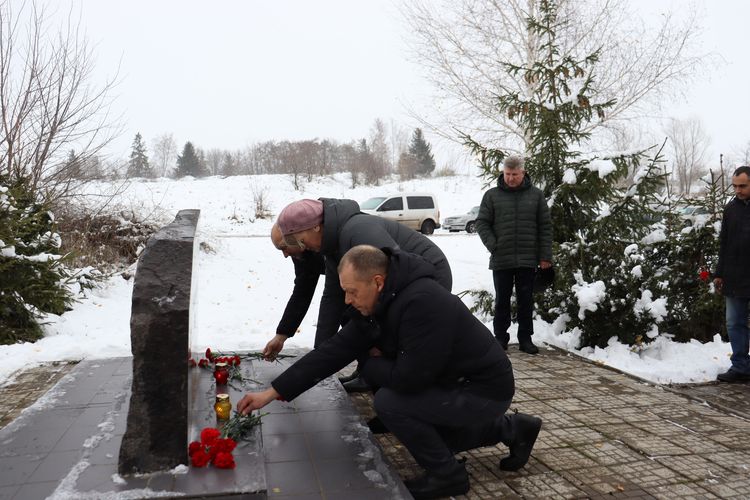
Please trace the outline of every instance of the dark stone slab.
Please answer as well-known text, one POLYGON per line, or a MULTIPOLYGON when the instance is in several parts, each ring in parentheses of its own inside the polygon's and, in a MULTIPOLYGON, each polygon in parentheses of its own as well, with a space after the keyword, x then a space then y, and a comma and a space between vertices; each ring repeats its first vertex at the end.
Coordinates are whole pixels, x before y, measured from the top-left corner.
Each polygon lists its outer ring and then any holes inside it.
POLYGON ((131 318, 131 349, 133 354, 131 395, 126 430, 120 450, 118 471, 122 474, 145 473, 171 469, 180 464, 187 464, 188 457, 185 445, 188 437, 188 384, 187 361, 189 353, 190 302, 195 232, 199 214, 199 210, 184 210, 179 212, 174 220, 151 237, 140 257, 134 281, 131 318))
MULTIPOLYGON (((265 498, 266 486, 265 462, 261 426, 254 427, 249 436, 239 442, 233 453, 237 468, 230 470, 224 470, 213 467, 199 468, 191 468, 188 474, 175 476, 174 490, 183 492, 187 495, 200 498, 218 494, 231 495, 243 495, 242 498, 256 498, 244 495, 258 494, 260 498, 265 498)), ((244 359, 241 365, 242 380, 233 380, 226 386, 217 386, 210 370, 199 368, 191 368, 189 378, 190 412, 189 441, 199 441, 201 431, 207 427, 221 428, 223 424, 217 420, 213 407, 217 393, 229 394, 233 408, 246 392, 260 390, 261 386, 257 384, 258 374, 252 362, 244 359)), ((193 357, 198 360, 203 354, 195 353, 193 357)))

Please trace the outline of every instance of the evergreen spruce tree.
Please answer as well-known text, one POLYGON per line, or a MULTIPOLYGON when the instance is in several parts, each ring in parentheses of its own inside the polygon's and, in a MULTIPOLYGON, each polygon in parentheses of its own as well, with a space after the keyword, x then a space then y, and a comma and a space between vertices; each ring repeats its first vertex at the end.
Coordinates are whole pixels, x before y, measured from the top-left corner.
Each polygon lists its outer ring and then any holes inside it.
POLYGON ((0 175, 0 345, 39 339, 42 333, 38 321, 42 313, 62 314, 74 300, 66 284, 73 278, 63 265, 63 258, 58 254, 61 241, 55 230, 54 219, 47 204, 37 201, 29 188, 31 182, 24 178, 11 180, 7 175, 0 175))
POLYGON ((201 160, 197 154, 195 149, 192 143, 188 141, 185 144, 181 155, 178 154, 176 176, 179 177, 190 176, 199 177, 204 175, 204 169, 201 160))
POLYGON ((431 150, 431 146, 424 138, 421 128, 416 128, 413 134, 409 145, 408 152, 414 160, 415 176, 425 176, 434 171, 436 164, 431 150))
POLYGON ((146 147, 143 141, 140 133, 137 133, 134 139, 128 164, 127 175, 128 178, 135 177, 141 177, 150 178, 154 176, 146 154, 146 147))
MULTIPOLYGON (((650 225, 655 218, 653 207, 656 192, 662 181, 659 154, 644 162, 645 152, 597 156, 581 152, 589 140, 588 125, 594 120, 601 119, 614 104, 612 100, 596 101, 595 72, 598 55, 597 51, 579 58, 561 54, 556 34, 562 27, 555 0, 540 0, 538 16, 528 19, 529 32, 539 40, 541 59, 524 66, 506 64, 507 71, 533 86, 530 99, 513 92, 498 97, 498 109, 519 124, 524 131, 527 155, 526 168, 533 182, 543 190, 550 205, 554 236, 554 261, 557 268, 556 286, 545 293, 537 310, 547 320, 560 320, 567 330, 579 335, 581 345, 605 345, 612 335, 630 344, 658 335, 658 324, 664 320, 666 299, 646 261, 655 229, 650 225), (631 168, 638 170, 633 180, 626 188, 621 188, 631 168)), ((503 160, 509 152, 485 146, 465 136, 465 142, 479 158, 483 176, 492 184, 501 173, 503 160)))

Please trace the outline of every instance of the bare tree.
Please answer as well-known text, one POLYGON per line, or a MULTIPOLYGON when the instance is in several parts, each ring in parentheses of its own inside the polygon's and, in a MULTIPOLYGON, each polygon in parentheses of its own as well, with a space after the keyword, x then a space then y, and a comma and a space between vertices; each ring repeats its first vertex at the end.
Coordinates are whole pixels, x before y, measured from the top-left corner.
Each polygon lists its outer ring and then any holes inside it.
POLYGON ((390 154, 387 137, 387 131, 385 123, 380 118, 376 118, 370 130, 370 151, 372 159, 372 177, 375 184, 392 170, 390 154))
POLYGON ((151 147, 153 167, 157 175, 165 178, 175 163, 177 155, 177 146, 172 133, 165 133, 153 139, 151 147))
POLYGON ((222 165, 224 159, 225 151, 216 148, 212 148, 205 152, 205 164, 208 171, 208 175, 214 176, 220 174, 222 165))
POLYGON ((671 142, 673 161, 672 175, 677 182, 677 186, 679 193, 686 195, 690 194, 695 181, 707 172, 707 151, 712 141, 704 129, 700 119, 694 116, 683 120, 672 119, 667 126, 666 132, 671 142))
MULTIPOLYGON (((425 67, 436 94, 432 99, 439 105, 431 107, 438 116, 428 116, 412 111, 425 127, 450 140, 457 140, 456 129, 482 142, 520 153, 526 140, 518 123, 496 112, 496 96, 514 93, 529 99, 534 93, 536 83, 509 75, 507 64, 528 66, 541 59, 539 39, 527 29, 527 19, 537 13, 540 0, 445 0, 441 1, 414 0, 402 2, 402 12, 414 35, 413 58, 425 67)), ((562 31, 557 34, 564 50, 560 57, 588 54, 600 49, 600 62, 597 66, 597 88, 592 100, 604 102, 614 99, 616 103, 602 121, 592 122, 592 127, 617 127, 659 102, 661 97, 686 83, 707 57, 694 54, 700 28, 695 15, 687 9, 682 9, 684 20, 671 11, 661 16, 658 26, 646 26, 632 11, 627 0, 558 0, 562 31)))
POLYGON ((87 179, 73 177, 72 173, 80 172, 79 166, 89 162, 118 132, 109 114, 110 95, 115 83, 110 79, 98 87, 93 84, 94 61, 86 40, 69 13, 66 24, 56 30, 49 26, 44 8, 33 2, 0 1, 0 172, 17 179, 25 179, 31 191, 55 201, 71 193, 72 189, 87 179), (71 149, 75 149, 77 162, 70 162, 68 156, 71 149))
POLYGON ((398 124, 395 120, 391 119, 390 121, 389 134, 389 142, 391 157, 390 162, 392 169, 396 169, 402 153, 407 152, 411 132, 409 129, 398 124))
POLYGON ((739 161, 739 166, 746 165, 750 165, 750 141, 747 141, 743 147, 739 147, 736 155, 738 163, 739 161))

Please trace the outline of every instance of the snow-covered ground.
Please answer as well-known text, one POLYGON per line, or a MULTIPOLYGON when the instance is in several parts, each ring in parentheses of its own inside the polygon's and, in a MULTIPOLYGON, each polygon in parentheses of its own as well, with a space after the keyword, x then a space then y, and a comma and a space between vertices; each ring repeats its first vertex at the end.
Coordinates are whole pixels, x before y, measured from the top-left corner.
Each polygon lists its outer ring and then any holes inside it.
MULTIPOLYGON (((102 203, 102 194, 116 193, 111 203, 124 212, 132 212, 157 224, 169 223, 179 209, 197 208, 201 210, 197 239, 201 245, 195 269, 193 349, 199 352, 209 346, 216 350, 261 349, 272 336, 292 287, 293 265, 271 246, 268 236, 273 220, 283 206, 296 199, 321 197, 350 198, 361 202, 374 195, 405 191, 433 192, 440 202, 441 218, 462 214, 479 203, 485 189, 478 178, 465 176, 447 177, 352 188, 347 175, 315 179, 296 192, 289 176, 271 175, 222 178, 140 181, 117 185, 105 183, 88 186, 91 205, 102 203), (254 220, 254 202, 261 195, 273 218, 254 220)), ((0 347, 0 385, 9 383, 15 370, 44 362, 130 355, 129 319, 132 282, 115 275, 99 289, 91 292, 63 316, 49 316, 45 325, 46 337, 37 342, 0 347)), ((577 338, 572 332, 560 332, 559 326, 536 320, 534 341, 559 346, 588 358, 655 382, 678 383, 710 381, 729 367, 730 346, 717 336, 713 342, 680 344, 662 337, 638 353, 613 340, 606 349, 575 349, 577 338)), ((454 233, 438 230, 431 238, 449 257, 454 277, 454 293, 469 289, 492 289, 491 274, 487 267, 489 255, 476 234, 454 233)), ((315 300, 297 335, 287 342, 287 346, 312 347, 322 278, 315 300)), ((511 341, 516 342, 514 324, 511 341)))

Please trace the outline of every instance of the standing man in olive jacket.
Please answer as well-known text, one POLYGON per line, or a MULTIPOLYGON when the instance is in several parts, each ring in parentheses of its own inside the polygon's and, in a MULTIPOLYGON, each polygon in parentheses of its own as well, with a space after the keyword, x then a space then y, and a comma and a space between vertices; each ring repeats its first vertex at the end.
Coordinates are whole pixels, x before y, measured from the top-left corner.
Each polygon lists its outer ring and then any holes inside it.
POLYGON ((489 267, 492 271, 496 298, 493 324, 494 334, 504 349, 508 347, 509 339, 508 329, 511 323, 511 297, 514 285, 516 291, 519 349, 530 354, 538 354, 538 349, 532 341, 533 329, 533 284, 537 266, 545 270, 552 266, 552 231, 550 214, 542 191, 532 185, 529 176, 525 173, 522 156, 509 156, 504 161, 502 177, 498 179, 498 186, 487 191, 483 197, 476 222, 476 229, 483 243, 490 253, 489 267))
MULTIPOLYGON (((389 247, 420 255, 435 266, 436 281, 450 292, 452 285, 452 275, 449 263, 443 252, 429 238, 399 223, 361 212, 358 204, 354 200, 321 198, 319 200, 303 199, 289 204, 280 213, 277 222, 288 246, 320 253, 325 257, 326 269, 326 279, 320 306, 315 341, 315 348, 337 333, 345 309, 344 294, 339 284, 337 268, 341 258, 348 250, 357 245, 366 244, 378 248, 389 247)), ((362 379, 356 378, 345 383, 345 388, 351 393, 370 389, 362 379)))
POLYGON ((526 464, 542 424, 539 418, 523 414, 506 415, 514 393, 514 379, 510 361, 489 331, 458 298, 435 281, 435 267, 421 257, 396 250, 362 245, 351 249, 341 258, 338 271, 351 319, 338 334, 301 358, 273 381, 270 388, 262 392, 246 394, 237 404, 238 411, 246 414, 279 398, 289 401, 357 358, 364 378, 379 388, 374 397, 375 410, 388 429, 400 440, 426 472, 424 476, 404 483, 416 499, 423 499, 465 494, 470 487, 466 468, 454 456, 457 452, 502 442, 509 447, 510 454, 498 462, 501 470, 518 470, 526 464))
POLYGON ((750 381, 750 330, 748 326, 748 315, 750 311, 750 166, 740 166, 734 173, 731 181, 736 196, 725 206, 719 240, 720 244, 719 256, 714 281, 716 290, 725 296, 727 330, 732 349, 731 368, 726 372, 718 375, 717 380, 726 382, 750 381))

